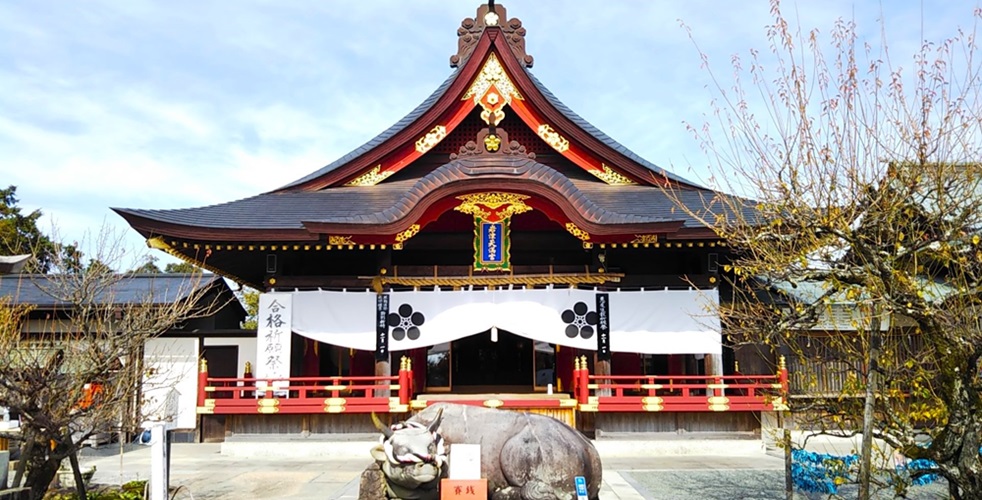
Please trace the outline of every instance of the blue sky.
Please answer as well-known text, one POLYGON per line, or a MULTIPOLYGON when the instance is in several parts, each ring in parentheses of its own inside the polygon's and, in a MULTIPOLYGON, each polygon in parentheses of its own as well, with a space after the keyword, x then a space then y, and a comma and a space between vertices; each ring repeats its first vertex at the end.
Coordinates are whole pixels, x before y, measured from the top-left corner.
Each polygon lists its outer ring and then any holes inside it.
MULTIPOLYGON (((274 189, 321 167, 373 137, 417 105, 449 75, 448 57, 456 51, 456 30, 462 18, 474 16, 478 1, 240 1, 231 2, 114 0, 77 2, 39 0, 0 3, 0 151, 0 185, 16 184, 23 208, 45 212, 45 230, 56 226, 59 238, 76 242, 106 223, 124 233, 126 247, 143 252, 142 240, 108 207, 177 208, 219 203, 274 189)), ((710 108, 709 77, 679 20, 686 22, 716 72, 727 76, 731 55, 766 48, 765 26, 771 22, 768 1, 515 0, 501 3, 528 28, 527 51, 535 57, 534 74, 574 111, 648 160, 696 181, 706 181, 706 159, 683 123, 702 124, 710 108)), ((970 23, 974 1, 822 1, 785 2, 784 7, 792 21, 827 32, 836 18, 856 19, 862 35, 878 44, 882 19, 893 54, 909 56, 922 40, 951 35, 959 24, 970 23)))

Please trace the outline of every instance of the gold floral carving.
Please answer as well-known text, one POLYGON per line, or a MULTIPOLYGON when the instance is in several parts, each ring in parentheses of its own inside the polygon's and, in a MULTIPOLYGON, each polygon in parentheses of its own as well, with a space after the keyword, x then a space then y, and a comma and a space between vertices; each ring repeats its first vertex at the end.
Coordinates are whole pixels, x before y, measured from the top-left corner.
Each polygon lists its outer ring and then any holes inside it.
POLYGON ((565 226, 566 230, 571 234, 582 241, 586 241, 590 240, 590 234, 587 232, 579 228, 572 222, 568 222, 565 226))
POLYGON ((498 150, 500 146, 501 140, 498 136, 488 134, 484 139, 486 150, 490 152, 494 152, 498 150))
POLYGON ((480 105, 483 109, 480 117, 488 124, 497 124, 505 117, 502 109, 505 105, 510 104, 513 99, 524 100, 515 87, 497 57, 492 53, 488 58, 478 76, 465 93, 461 100, 473 99, 475 105, 480 105))
POLYGON ((569 141, 554 130, 553 130, 551 126, 547 124, 540 124, 537 130, 539 137, 543 139, 546 143, 557 151, 563 153, 569 149, 569 141))
POLYGON ((415 146, 416 151, 422 154, 430 150, 446 137, 447 133, 446 127, 442 125, 437 125, 429 132, 418 140, 416 141, 415 146))
POLYGON ((633 180, 613 170, 605 164, 601 164, 602 171, 594 170, 589 170, 589 172, 601 180, 610 185, 632 185, 636 184, 633 180))
POLYGON ((464 195, 456 197, 463 202, 454 210, 486 219, 494 212, 497 212, 498 216, 503 219, 513 215, 527 212, 533 209, 523 202, 530 196, 504 192, 485 192, 464 195))
POLYGON ((634 239, 630 242, 633 244, 653 244, 658 243, 658 239, 659 239, 657 234, 636 234, 634 239))
POLYGON ((355 244, 351 236, 328 235, 328 245, 350 245, 355 244))
POLYGON ((412 224, 409 228, 402 232, 396 235, 395 239, 397 243, 402 243, 416 235, 419 231, 421 227, 419 224, 412 224))
POLYGON ((381 163, 367 172, 345 184, 347 186, 374 186, 393 174, 393 171, 380 172, 381 168, 381 163))

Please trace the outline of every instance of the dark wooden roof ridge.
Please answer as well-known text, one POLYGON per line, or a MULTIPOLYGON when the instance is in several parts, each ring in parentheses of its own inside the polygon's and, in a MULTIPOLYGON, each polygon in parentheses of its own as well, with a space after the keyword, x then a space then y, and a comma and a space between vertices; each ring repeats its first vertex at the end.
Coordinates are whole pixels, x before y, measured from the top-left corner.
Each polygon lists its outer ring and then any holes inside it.
POLYGON ((662 177, 685 187, 704 188, 642 158, 601 131, 567 107, 515 57, 499 26, 486 27, 473 51, 462 66, 451 74, 429 97, 402 119, 366 143, 324 167, 271 192, 281 192, 322 189, 351 178, 360 172, 377 164, 386 156, 406 144, 410 144, 435 126, 445 111, 460 104, 459 98, 477 76, 489 54, 494 52, 512 77, 515 84, 528 102, 542 114, 554 128, 576 142, 584 145, 605 159, 608 163, 626 171, 636 178, 655 185, 664 184, 662 177))
POLYGON ((683 226, 684 220, 616 213, 599 206, 580 190, 563 174, 548 166, 526 158, 505 158, 489 154, 487 158, 464 157, 452 161, 423 176, 388 208, 375 213, 323 221, 303 220, 304 227, 319 233, 338 232, 357 234, 383 233, 395 234, 406 229, 423 215, 435 202, 452 197, 477 191, 507 191, 540 196, 559 208, 568 219, 587 232, 600 235, 634 232, 675 232, 683 226))

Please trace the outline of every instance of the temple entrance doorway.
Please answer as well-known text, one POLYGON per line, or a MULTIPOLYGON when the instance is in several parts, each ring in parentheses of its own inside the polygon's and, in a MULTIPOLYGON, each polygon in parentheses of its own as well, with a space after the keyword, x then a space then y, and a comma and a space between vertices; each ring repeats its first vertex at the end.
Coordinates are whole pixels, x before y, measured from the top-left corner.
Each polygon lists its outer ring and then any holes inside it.
POLYGON ((503 330, 498 330, 496 341, 492 340, 490 331, 453 341, 454 356, 452 361, 453 379, 453 391, 459 393, 532 392, 534 381, 532 359, 532 341, 503 330))
POLYGON ((529 393, 545 391, 549 385, 554 383, 556 358, 554 345, 529 339, 499 329, 494 336, 487 331, 451 342, 430 347, 427 352, 426 392, 442 391, 460 394, 498 393, 529 393))

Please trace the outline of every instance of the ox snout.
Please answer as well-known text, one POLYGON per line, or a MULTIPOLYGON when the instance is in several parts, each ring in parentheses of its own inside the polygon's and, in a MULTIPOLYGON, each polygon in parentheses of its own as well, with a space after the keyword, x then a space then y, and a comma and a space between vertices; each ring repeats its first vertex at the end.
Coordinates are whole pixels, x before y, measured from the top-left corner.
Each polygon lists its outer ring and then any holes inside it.
POLYGON ((431 463, 419 463, 405 466, 407 469, 408 475, 421 483, 426 483, 434 480, 439 476, 440 472, 439 468, 435 465, 431 463))

